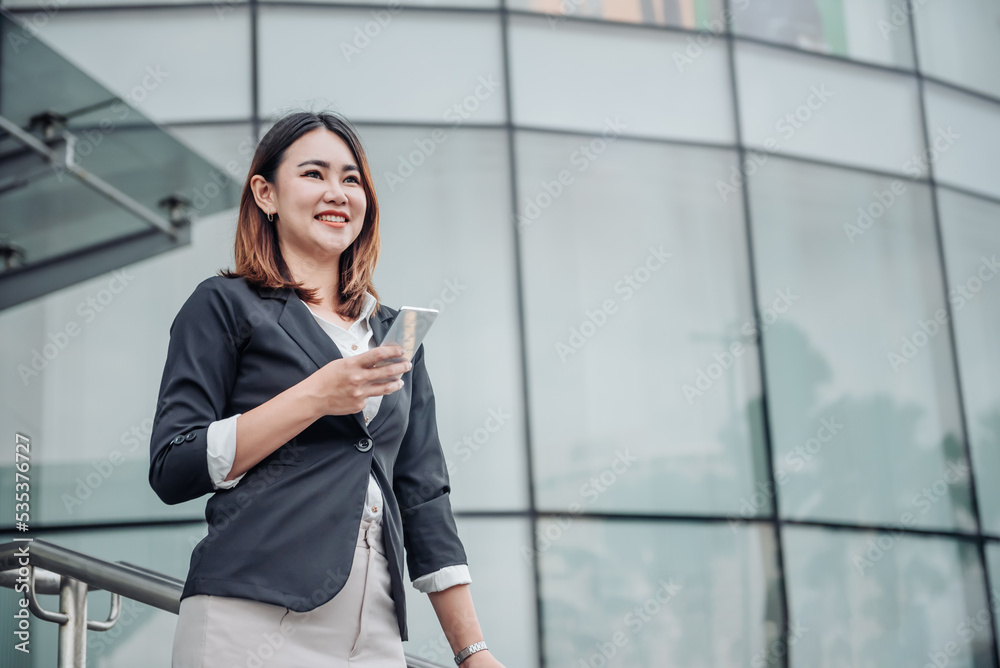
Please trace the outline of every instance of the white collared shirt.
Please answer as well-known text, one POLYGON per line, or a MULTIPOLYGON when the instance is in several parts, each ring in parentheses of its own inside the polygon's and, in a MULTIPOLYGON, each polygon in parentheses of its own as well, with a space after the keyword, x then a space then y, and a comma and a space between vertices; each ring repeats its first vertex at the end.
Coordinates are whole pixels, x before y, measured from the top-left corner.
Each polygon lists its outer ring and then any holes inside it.
MULTIPOLYGON (((207 451, 209 472, 216 489, 227 489, 236 485, 243 477, 245 473, 232 480, 225 480, 232 467, 236 450, 236 421, 241 412, 227 418, 210 423, 207 432, 207 451)), ((369 321, 376 301, 373 295, 366 293, 364 306, 358 319, 346 329, 321 317, 296 295, 294 299, 307 308, 321 327, 335 343, 345 359, 369 350, 373 345, 372 332, 369 321)), ((413 580, 413 586, 424 593, 440 591, 455 585, 472 583, 467 564, 446 567, 413 580)), ((362 520, 381 521, 383 497, 381 490, 374 475, 370 473, 362 520)), ((364 422, 368 425, 377 413, 381 404, 382 394, 368 398, 363 410, 364 422)))

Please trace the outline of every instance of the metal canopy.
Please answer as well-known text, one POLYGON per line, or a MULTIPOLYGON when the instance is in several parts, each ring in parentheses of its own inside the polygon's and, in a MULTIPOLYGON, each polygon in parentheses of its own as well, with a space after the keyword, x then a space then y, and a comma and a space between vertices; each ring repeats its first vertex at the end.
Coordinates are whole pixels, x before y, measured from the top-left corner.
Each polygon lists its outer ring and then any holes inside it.
POLYGON ((237 205, 237 184, 225 173, 47 46, 32 27, 26 27, 19 18, 0 8, 0 261, 0 309, 11 307, 190 242, 190 220, 200 215, 209 215, 237 205))

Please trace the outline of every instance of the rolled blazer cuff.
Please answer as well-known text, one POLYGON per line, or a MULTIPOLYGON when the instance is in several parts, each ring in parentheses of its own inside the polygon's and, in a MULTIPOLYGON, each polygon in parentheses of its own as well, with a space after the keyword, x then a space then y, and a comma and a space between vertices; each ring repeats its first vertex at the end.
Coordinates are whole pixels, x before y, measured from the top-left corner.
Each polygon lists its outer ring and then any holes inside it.
POLYGON ((418 590, 424 593, 429 593, 441 591, 457 585, 471 583, 471 576, 467 565, 464 564, 446 567, 435 572, 418 578, 412 581, 412 585, 418 590))
POLYGON ((404 531, 404 542, 410 576, 414 580, 448 566, 467 564, 466 554, 459 538, 452 511, 448 494, 444 494, 419 505, 402 511, 402 520, 404 531))
POLYGON ((232 480, 225 480, 232 468, 236 452, 236 421, 241 412, 227 418, 213 422, 209 426, 207 432, 207 463, 214 486, 218 489, 228 489, 233 487, 244 477, 245 473, 232 480))
POLYGON ((154 461, 152 468, 153 472, 152 477, 158 484, 154 485, 154 490, 162 501, 170 505, 181 503, 215 491, 206 463, 207 427, 197 427, 185 432, 180 432, 170 441, 165 450, 169 452, 170 468, 185 471, 189 474, 183 478, 176 476, 169 478, 160 474, 162 463, 154 461))

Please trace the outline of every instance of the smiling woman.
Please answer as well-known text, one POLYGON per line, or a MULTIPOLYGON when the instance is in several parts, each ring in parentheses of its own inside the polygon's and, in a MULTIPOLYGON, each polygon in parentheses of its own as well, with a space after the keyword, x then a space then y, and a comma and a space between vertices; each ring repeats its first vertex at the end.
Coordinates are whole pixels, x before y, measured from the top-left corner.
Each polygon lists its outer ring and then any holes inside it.
POLYGON ((410 361, 375 364, 402 355, 400 346, 379 347, 397 311, 380 303, 371 279, 379 252, 378 206, 367 161, 356 132, 346 120, 334 114, 301 112, 280 119, 259 143, 241 197, 234 251, 236 268, 201 281, 174 319, 151 439, 150 484, 164 502, 177 503, 212 493, 205 508, 210 534, 195 547, 184 587, 174 641, 172 667, 182 668, 259 664, 273 657, 279 666, 339 668, 405 668, 402 641, 407 639, 403 562, 404 549, 413 586, 428 595, 459 663, 468 668, 503 668, 486 648, 469 591, 470 573, 450 505, 450 483, 436 424, 434 396, 420 346, 410 361))

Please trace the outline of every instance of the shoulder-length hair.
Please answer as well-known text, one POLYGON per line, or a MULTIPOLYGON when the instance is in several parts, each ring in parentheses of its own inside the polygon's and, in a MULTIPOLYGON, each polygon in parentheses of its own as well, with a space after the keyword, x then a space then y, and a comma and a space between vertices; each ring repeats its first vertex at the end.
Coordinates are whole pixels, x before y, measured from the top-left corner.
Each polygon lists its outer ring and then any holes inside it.
POLYGON ((257 204, 250 186, 250 179, 257 174, 274 185, 278 167, 284 158, 286 149, 302 135, 318 128, 325 128, 341 137, 350 148, 361 171, 361 179, 367 202, 365 217, 360 234, 340 256, 338 289, 340 305, 339 314, 355 320, 361 315, 367 290, 375 299, 375 312, 380 308, 379 297, 372 283, 372 277, 380 249, 378 205, 368 162, 359 137, 349 120, 333 112, 296 112, 279 119, 261 139, 255 151, 241 195, 234 246, 235 271, 220 270, 219 275, 231 278, 242 277, 257 288, 292 288, 303 302, 314 304, 319 302, 316 288, 306 288, 303 283, 294 281, 281 254, 276 225, 268 221, 265 213, 257 204))

